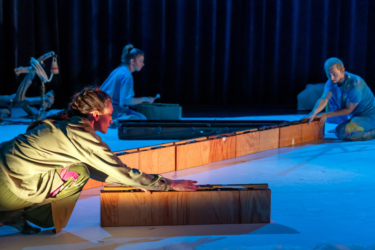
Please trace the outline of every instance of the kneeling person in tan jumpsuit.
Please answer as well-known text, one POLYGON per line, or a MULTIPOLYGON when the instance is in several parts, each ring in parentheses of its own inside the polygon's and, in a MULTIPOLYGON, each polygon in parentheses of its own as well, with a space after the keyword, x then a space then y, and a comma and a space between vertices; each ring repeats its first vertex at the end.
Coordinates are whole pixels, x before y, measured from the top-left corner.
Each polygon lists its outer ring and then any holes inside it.
POLYGON ((6 225, 14 227, 24 234, 37 234, 41 229, 30 226, 29 221, 43 228, 55 227, 55 231, 59 233, 66 225, 74 208, 76 202, 83 187, 89 178, 99 181, 137 187, 146 190, 167 190, 171 188, 178 191, 194 191, 199 188, 194 181, 183 180, 175 181, 164 178, 160 175, 147 174, 137 169, 127 168, 94 131, 98 131, 105 134, 112 121, 112 115, 113 109, 110 96, 98 88, 87 88, 74 96, 68 111, 31 124, 25 134, 21 134, 12 140, 0 144, 0 223, 6 225))

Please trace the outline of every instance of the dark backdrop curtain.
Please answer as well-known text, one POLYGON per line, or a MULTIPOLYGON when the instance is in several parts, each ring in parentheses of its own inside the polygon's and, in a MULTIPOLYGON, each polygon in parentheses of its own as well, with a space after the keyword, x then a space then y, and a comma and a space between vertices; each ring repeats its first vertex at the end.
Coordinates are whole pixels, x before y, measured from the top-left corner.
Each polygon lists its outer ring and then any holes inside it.
MULTIPOLYGON (((322 65, 327 58, 335 56, 343 60, 347 70, 364 78, 370 87, 375 91, 375 19, 375 1, 367 0, 139 0, 0 0, 0 94, 14 94, 23 76, 16 78, 13 68, 30 65, 30 57, 37 57, 52 50, 59 55, 60 74, 46 87, 56 91, 56 105, 60 107, 66 104, 73 93, 88 85, 100 85, 114 68, 119 65, 122 49, 128 42, 145 51, 145 66, 142 71, 134 74, 136 96, 153 96, 160 92, 162 102, 186 105, 207 105, 216 106, 241 105, 245 106, 264 105, 296 105, 296 96, 309 83, 318 83, 327 81, 322 65)), ((37 76, 27 95, 38 95, 40 82, 37 76)))

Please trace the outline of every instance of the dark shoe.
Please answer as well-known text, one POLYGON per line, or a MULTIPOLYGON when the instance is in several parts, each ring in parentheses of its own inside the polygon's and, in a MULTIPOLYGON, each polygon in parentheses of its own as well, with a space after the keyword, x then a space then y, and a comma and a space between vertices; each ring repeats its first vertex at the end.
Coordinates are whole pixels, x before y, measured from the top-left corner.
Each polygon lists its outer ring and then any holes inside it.
POLYGON ((40 232, 41 230, 42 229, 35 227, 30 226, 32 225, 27 225, 26 228, 25 226, 21 232, 23 234, 36 234, 40 232))
POLYGON ((18 221, 13 221, 4 223, 5 225, 13 227, 20 231, 20 233, 25 234, 36 234, 40 232, 41 230, 41 229, 36 227, 32 227, 27 220, 22 217, 17 220, 18 221))

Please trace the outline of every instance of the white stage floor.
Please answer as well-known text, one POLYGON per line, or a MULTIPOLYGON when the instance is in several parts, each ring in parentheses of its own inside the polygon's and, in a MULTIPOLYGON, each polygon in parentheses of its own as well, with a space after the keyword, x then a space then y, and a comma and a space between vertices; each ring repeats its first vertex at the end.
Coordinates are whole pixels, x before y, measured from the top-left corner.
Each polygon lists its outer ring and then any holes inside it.
MULTIPOLYGON (((375 166, 375 141, 363 142, 344 142, 336 140, 334 135, 326 133, 325 140, 315 141, 291 147, 276 149, 184 170, 162 174, 168 178, 180 178, 196 180, 201 184, 268 183, 272 193, 271 217, 272 223, 268 224, 197 226, 122 227, 118 228, 100 228, 99 188, 84 191, 66 228, 59 234, 55 235, 48 229, 36 235, 21 235, 15 230, 6 226, 0 227, 0 249, 55 249, 160 249, 176 250, 199 249, 317 249, 362 250, 375 249, 375 166)), ((118 141, 117 130, 109 129, 108 134, 101 136, 113 151, 157 144, 167 141, 118 141)), ((0 126, 0 141, 8 140, 25 131, 27 125, 0 126)), ((288 116, 240 117, 235 119, 299 120, 303 115, 286 115, 288 116)), ((335 126, 327 125, 326 130, 335 126)))

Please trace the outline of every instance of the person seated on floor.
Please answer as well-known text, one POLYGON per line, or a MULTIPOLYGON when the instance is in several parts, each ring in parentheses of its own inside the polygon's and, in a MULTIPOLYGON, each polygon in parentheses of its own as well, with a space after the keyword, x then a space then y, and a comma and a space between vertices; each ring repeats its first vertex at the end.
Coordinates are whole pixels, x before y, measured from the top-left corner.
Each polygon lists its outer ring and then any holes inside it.
POLYGON ((317 102, 314 108, 307 118, 312 121, 316 115, 328 105, 328 112, 320 115, 320 124, 324 125, 325 120, 329 123, 339 124, 333 131, 339 139, 352 141, 363 140, 371 140, 375 138, 375 99, 373 93, 362 78, 358 76, 345 71, 343 62, 337 58, 330 58, 324 63, 324 68, 328 78, 323 95, 317 102))
POLYGON ((123 164, 119 158, 111 152, 110 148, 94 131, 98 131, 105 134, 112 121, 113 106, 110 96, 98 88, 86 88, 74 96, 68 110, 42 120, 33 123, 28 127, 27 132, 0 144, 0 223, 16 228, 24 234, 37 234, 41 229, 30 226, 29 221, 43 228, 55 227, 55 232, 60 232, 67 223, 82 189, 89 177, 98 181, 136 187, 145 190, 167 190, 171 188, 177 191, 196 191, 199 186, 195 185, 196 181, 184 180, 171 180, 155 174, 147 174, 137 169, 132 169, 123 164))
POLYGON ((134 46, 130 44, 125 46, 121 58, 122 64, 112 71, 109 76, 101 86, 100 88, 112 98, 114 111, 112 116, 113 118, 113 125, 110 126, 114 128, 118 126, 118 120, 133 119, 140 120, 144 120, 148 119, 144 115, 129 108, 129 106, 139 104, 144 102, 153 103, 154 101, 154 97, 135 97, 132 73, 136 71, 140 71, 144 65, 144 53, 140 50, 132 47, 134 46))

